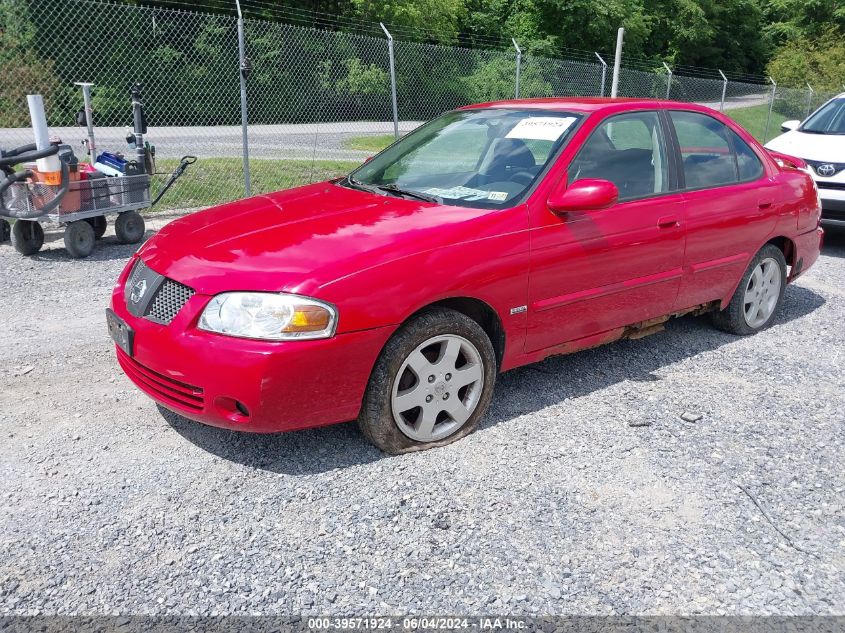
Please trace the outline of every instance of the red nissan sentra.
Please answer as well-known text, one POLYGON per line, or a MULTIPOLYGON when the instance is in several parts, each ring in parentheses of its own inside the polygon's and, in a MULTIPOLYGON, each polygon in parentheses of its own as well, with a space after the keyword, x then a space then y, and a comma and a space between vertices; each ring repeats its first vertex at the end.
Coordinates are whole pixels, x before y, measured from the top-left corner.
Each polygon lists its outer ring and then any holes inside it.
POLYGON ((740 336, 763 330, 775 320, 787 284, 808 269, 818 257, 822 240, 819 197, 801 160, 768 152, 731 120, 703 106, 649 100, 539 99, 486 103, 448 112, 403 138, 344 178, 230 203, 173 221, 147 242, 125 268, 115 287, 108 319, 121 367, 137 386, 163 406, 202 423, 252 432, 287 431, 357 419, 365 436, 386 452, 400 453, 449 443, 474 431, 489 405, 498 373, 545 358, 652 331, 672 315, 710 312, 715 326, 740 336))

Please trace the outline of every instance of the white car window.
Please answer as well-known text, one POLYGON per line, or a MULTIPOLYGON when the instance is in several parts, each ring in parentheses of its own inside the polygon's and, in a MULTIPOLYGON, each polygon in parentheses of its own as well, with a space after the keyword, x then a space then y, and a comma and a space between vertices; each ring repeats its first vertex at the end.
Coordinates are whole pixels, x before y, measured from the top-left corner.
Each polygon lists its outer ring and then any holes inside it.
POLYGON ((803 123, 800 129, 800 132, 820 134, 841 134, 845 135, 845 98, 839 98, 831 101, 823 106, 803 123))

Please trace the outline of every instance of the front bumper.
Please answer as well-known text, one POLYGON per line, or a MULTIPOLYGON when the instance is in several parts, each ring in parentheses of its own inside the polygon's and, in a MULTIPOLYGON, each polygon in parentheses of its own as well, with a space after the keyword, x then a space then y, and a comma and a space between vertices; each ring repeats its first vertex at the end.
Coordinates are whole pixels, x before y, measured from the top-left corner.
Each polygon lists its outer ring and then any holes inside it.
POLYGON ((822 223, 837 226, 845 226, 845 187, 845 183, 839 184, 837 188, 826 187, 824 181, 817 180, 816 182, 822 207, 822 223))
POLYGON ((201 331, 195 326, 210 297, 201 295, 192 296, 168 326, 131 315, 124 304, 123 277, 112 294, 112 310, 135 331, 133 359, 116 347, 117 358, 125 373, 138 387, 159 404, 190 419, 214 426, 250 432, 269 432, 288 431, 348 421, 357 417, 370 374, 380 351, 395 328, 386 327, 343 334, 325 340, 273 342, 242 339, 201 331))

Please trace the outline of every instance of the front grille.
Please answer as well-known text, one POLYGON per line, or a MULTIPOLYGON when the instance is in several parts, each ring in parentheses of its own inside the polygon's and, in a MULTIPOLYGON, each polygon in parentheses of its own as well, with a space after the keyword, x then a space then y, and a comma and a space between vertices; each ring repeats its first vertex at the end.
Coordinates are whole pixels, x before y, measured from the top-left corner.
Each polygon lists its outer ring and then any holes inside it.
POLYGON ((139 280, 144 273, 148 270, 148 268, 142 259, 138 258, 130 273, 125 286, 127 292, 131 289, 135 282, 139 280))
POLYGON ((172 379, 146 367, 127 355, 121 349, 117 348, 118 361, 125 372, 134 382, 157 398, 173 406, 197 412, 202 411, 204 404, 204 392, 202 388, 178 381, 172 379))
POLYGON ((193 295, 194 290, 180 283, 166 277, 145 314, 145 318, 166 325, 170 323, 176 315, 193 295))
POLYGON ((845 183, 841 183, 821 181, 816 181, 817 186, 821 190, 825 189, 834 190, 845 190, 845 183))
POLYGON ((193 289, 174 280, 162 276, 148 266, 139 258, 136 262, 127 280, 124 293, 127 307, 132 314, 163 325, 169 325, 186 303, 195 293, 193 289))

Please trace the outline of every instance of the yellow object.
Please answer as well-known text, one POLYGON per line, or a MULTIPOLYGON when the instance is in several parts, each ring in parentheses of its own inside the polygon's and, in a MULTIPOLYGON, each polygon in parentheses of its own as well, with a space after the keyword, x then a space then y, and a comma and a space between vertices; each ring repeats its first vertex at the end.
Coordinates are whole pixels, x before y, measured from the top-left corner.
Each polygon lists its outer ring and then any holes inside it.
POLYGON ((325 309, 318 306, 298 306, 289 324, 283 331, 286 332, 305 332, 320 331, 328 327, 330 320, 330 313, 325 309))

